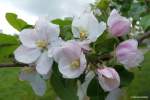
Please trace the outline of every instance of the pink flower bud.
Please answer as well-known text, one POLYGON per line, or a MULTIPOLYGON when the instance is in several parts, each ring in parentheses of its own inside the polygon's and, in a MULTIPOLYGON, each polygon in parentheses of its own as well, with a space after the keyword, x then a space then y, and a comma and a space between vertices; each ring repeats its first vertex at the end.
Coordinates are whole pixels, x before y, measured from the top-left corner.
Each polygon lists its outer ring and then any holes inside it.
POLYGON ((120 84, 120 78, 116 70, 112 68, 108 67, 101 69, 99 68, 97 69, 98 79, 101 86, 104 90, 105 91, 112 91, 114 89, 118 88, 120 84))
POLYGON ((138 44, 137 40, 131 39, 129 40, 127 40, 119 44, 116 50, 116 55, 118 62, 119 62, 124 65, 126 69, 130 69, 130 68, 138 66, 144 59, 143 53, 139 50, 138 49, 138 44))
POLYGON ((109 27, 109 30, 113 36, 118 36, 116 37, 122 36, 126 34, 130 31, 131 25, 131 24, 130 20, 120 15, 117 10, 114 9, 111 13, 108 19, 107 23, 109 27))

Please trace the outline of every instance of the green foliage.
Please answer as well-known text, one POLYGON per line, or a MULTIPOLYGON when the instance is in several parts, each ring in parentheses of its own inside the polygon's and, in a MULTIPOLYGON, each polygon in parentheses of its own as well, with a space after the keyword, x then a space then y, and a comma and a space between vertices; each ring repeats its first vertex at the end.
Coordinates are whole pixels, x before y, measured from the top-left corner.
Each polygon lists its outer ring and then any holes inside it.
POLYGON ((56 95, 53 90, 50 84, 47 82, 48 87, 45 95, 41 97, 37 96, 33 91, 31 86, 30 86, 28 82, 24 81, 20 81, 18 76, 20 71, 20 68, 1 68, 0 71, 0 100, 54 100, 56 99, 56 95))
POLYGON ((101 0, 97 2, 96 3, 96 7, 102 10, 107 10, 107 9, 109 6, 110 0, 101 0))
POLYGON ((51 82, 52 86, 56 93, 61 99, 62 100, 78 100, 77 93, 77 87, 76 80, 71 80, 62 78, 62 77, 59 71, 58 72, 58 68, 56 64, 53 66, 53 72, 51 78, 51 82))
MULTIPOLYGON (((149 87, 150 83, 150 76, 149 78, 150 72, 150 60, 149 62, 150 58, 150 51, 149 51, 146 53, 145 54, 144 62, 140 65, 141 67, 141 69, 134 70, 134 73, 135 77, 131 84, 126 88, 127 92, 128 98, 131 98, 131 96, 135 95, 142 96, 148 96, 150 99, 150 85, 149 87)), ((128 100, 130 99, 126 99, 128 100)))
POLYGON ((63 19, 65 20, 60 19, 56 19, 51 22, 58 25, 59 25, 60 29, 60 36, 65 40, 69 40, 73 38, 72 31, 71 30, 72 18, 68 17, 68 18, 63 19))
POLYGON ((144 30, 148 30, 146 29, 150 28, 150 14, 149 14, 147 15, 146 15, 142 17, 140 22, 142 27, 143 27, 144 30))
POLYGON ((108 94, 104 92, 99 83, 97 78, 95 78, 97 77, 93 78, 89 85, 87 90, 87 94, 90 98, 90 100, 104 100, 106 95, 108 94))
POLYGON ((8 61, 8 60, 12 55, 13 57, 13 53, 15 49, 19 46, 19 42, 16 36, 14 36, 3 34, 1 32, 0 37, 0 49, 1 47, 0 52, 0 62, 8 61))
POLYGON ((116 65, 114 68, 116 69, 119 74, 121 80, 119 81, 121 82, 120 86, 123 87, 127 86, 133 81, 134 77, 134 73, 127 71, 124 67, 120 65, 116 65))
POLYGON ((17 15, 13 13, 6 13, 6 18, 10 25, 16 29, 16 30, 20 31, 24 29, 25 28, 33 27, 31 25, 27 24, 24 20, 20 19, 19 19, 17 15))
POLYGON ((95 43, 94 44, 95 51, 98 53, 108 53, 114 50, 114 49, 117 44, 117 40, 114 38, 110 38, 108 37, 108 33, 103 33, 103 35, 99 37, 95 43))
POLYGON ((133 17, 133 20, 139 20, 141 15, 146 11, 146 9, 145 5, 143 5, 139 3, 133 3, 131 6, 130 11, 129 9, 128 15, 131 17, 133 17))

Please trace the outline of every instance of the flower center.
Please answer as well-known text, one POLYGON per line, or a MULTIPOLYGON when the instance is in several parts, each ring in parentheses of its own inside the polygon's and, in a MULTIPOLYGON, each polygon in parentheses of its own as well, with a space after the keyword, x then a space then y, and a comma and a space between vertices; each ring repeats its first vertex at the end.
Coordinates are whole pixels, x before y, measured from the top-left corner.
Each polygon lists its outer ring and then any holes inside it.
POLYGON ((48 44, 47 41, 43 40, 40 40, 36 41, 36 43, 37 47, 42 48, 46 48, 48 44))
POLYGON ((78 59, 73 61, 72 60, 71 67, 72 69, 76 69, 80 67, 80 60, 78 59))
POLYGON ((80 32, 80 39, 82 39, 82 40, 86 38, 87 36, 86 32, 80 32))

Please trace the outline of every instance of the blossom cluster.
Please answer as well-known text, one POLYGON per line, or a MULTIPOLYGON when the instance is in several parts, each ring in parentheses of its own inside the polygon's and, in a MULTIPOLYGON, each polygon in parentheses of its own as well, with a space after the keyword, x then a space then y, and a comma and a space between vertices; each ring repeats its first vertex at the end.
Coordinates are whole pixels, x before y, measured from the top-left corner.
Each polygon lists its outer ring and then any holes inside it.
MULTIPOLYGON (((48 79, 52 70, 53 63, 56 62, 58 65, 59 72, 61 73, 63 78, 67 78, 71 79, 78 78, 82 74, 88 71, 88 66, 89 68, 88 62, 86 58, 86 53, 91 51, 92 49, 90 46, 90 44, 96 41, 106 30, 108 25, 108 30, 110 34, 114 37, 121 37, 126 35, 130 32, 131 24, 130 20, 120 15, 117 10, 113 9, 109 17, 106 25, 103 21, 99 22, 94 15, 93 12, 89 11, 83 13, 79 16, 74 16, 72 23, 72 32, 74 39, 65 41, 60 37, 60 30, 59 26, 54 24, 45 18, 46 19, 39 19, 35 24, 34 28, 29 29, 25 29, 20 32, 19 37, 21 43, 20 47, 18 47, 14 53, 15 58, 18 62, 28 64, 29 66, 22 69, 20 76, 20 79, 29 81, 35 91, 37 95, 43 95, 46 88, 45 84, 44 79, 48 79)), ((138 48, 138 44, 137 40, 133 39, 129 39, 124 41, 119 44, 115 50, 114 54, 114 58, 116 58, 119 63, 124 65, 124 67, 128 70, 131 68, 136 67, 142 62, 144 58, 142 52, 138 48)), ((98 77, 99 83, 104 91, 108 91, 109 92, 120 87, 120 78, 118 73, 113 67, 102 65, 97 64, 94 70, 92 70, 97 77, 98 77)))

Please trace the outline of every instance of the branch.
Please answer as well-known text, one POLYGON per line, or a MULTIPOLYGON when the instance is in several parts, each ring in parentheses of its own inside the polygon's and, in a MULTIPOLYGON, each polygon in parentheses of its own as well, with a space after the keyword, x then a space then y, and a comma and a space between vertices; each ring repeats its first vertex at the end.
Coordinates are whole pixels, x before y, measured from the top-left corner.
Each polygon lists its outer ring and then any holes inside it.
POLYGON ((10 67, 20 67, 29 66, 26 64, 14 63, 7 64, 3 63, 5 64, 0 64, 0 68, 4 68, 7 67, 5 68, 10 67))
POLYGON ((150 31, 146 32, 145 31, 144 35, 137 39, 140 45, 144 39, 150 38, 150 31))

